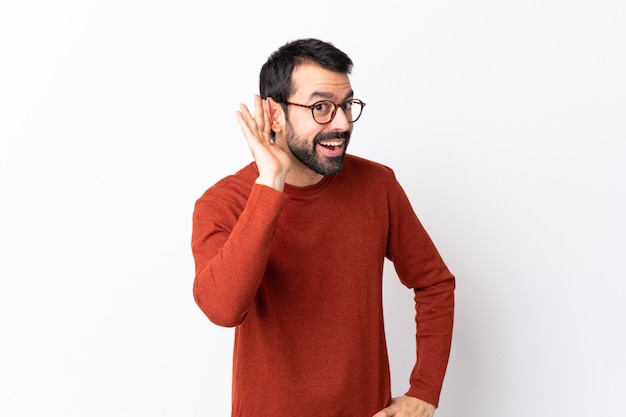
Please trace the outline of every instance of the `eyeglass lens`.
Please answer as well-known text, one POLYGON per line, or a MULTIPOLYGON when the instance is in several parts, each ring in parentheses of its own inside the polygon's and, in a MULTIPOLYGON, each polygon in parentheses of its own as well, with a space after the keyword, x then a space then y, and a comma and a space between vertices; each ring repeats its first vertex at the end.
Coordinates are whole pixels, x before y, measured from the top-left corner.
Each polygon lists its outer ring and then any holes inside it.
POLYGON ((362 110, 362 103, 358 100, 350 100, 337 106, 331 101, 324 100, 316 103, 312 109, 314 119, 319 123, 329 123, 336 115, 337 107, 341 107, 348 121, 353 122, 357 120, 361 114, 362 110))

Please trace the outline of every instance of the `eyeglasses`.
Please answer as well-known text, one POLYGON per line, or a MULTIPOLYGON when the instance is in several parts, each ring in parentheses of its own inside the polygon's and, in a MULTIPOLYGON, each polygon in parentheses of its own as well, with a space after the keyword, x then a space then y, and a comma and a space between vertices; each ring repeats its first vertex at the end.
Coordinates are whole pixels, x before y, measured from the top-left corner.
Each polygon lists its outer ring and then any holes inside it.
POLYGON ((313 119, 320 124, 327 124, 331 122, 336 115, 338 106, 342 109, 349 123, 353 123, 358 120, 366 103, 358 99, 349 99, 340 104, 336 104, 329 100, 322 100, 310 105, 306 105, 289 102, 281 102, 284 104, 292 105, 311 109, 313 119))

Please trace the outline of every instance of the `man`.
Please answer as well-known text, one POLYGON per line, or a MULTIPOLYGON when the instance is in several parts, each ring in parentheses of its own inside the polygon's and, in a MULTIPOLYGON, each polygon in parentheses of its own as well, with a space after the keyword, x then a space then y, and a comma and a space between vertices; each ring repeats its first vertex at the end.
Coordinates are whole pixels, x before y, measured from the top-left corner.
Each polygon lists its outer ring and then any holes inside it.
POLYGON ((435 412, 448 360, 452 333, 454 280, 412 209, 408 199, 389 168, 345 153, 354 127, 366 103, 354 98, 349 78, 352 66, 351 58, 330 44, 309 38, 288 43, 272 54, 260 72, 260 94, 254 101, 254 117, 243 103, 237 117, 255 161, 207 190, 196 203, 193 220, 192 248, 196 264, 194 294, 197 304, 213 323, 224 326, 236 326, 233 365, 232 417, 431 417, 435 412), (417 332, 417 359, 406 395, 392 400, 382 309, 382 277, 384 257, 391 259, 401 281, 415 291, 417 332))

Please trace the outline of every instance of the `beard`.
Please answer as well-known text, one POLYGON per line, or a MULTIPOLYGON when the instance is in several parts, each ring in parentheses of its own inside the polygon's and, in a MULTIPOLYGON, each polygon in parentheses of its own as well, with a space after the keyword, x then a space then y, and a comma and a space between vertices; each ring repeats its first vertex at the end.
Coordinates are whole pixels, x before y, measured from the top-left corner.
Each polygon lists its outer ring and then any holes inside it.
POLYGON ((346 153, 347 148, 351 134, 349 131, 339 132, 324 132, 316 135, 311 143, 306 139, 299 136, 295 133, 290 123, 287 123, 285 137, 287 145, 293 156, 303 164, 315 172, 325 176, 332 176, 336 175, 341 171, 346 153), (345 139, 343 146, 343 151, 341 155, 334 157, 329 157, 321 156, 316 152, 316 148, 321 141, 331 139, 345 139))

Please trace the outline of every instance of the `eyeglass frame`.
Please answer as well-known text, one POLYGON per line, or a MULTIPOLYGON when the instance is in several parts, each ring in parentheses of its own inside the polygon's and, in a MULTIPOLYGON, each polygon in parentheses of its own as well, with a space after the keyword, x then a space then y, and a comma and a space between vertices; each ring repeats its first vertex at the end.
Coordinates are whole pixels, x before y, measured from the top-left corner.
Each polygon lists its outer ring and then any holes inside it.
MULTIPOLYGON (((359 99, 352 99, 345 100, 345 101, 339 104, 337 104, 330 100, 320 100, 310 105, 306 105, 285 101, 278 102, 279 104, 283 104, 292 105, 304 108, 310 108, 312 116, 315 122, 319 124, 324 125, 331 123, 334 119, 337 113, 337 108, 340 107, 350 102, 358 102, 361 106, 361 111, 357 118, 348 123, 353 123, 357 121, 361 116, 366 103, 359 99), (329 120, 326 122, 320 122, 315 118, 314 111, 315 106, 319 104, 325 102, 331 103, 334 107, 329 120)), ((342 108, 345 113, 346 110, 342 108)))

